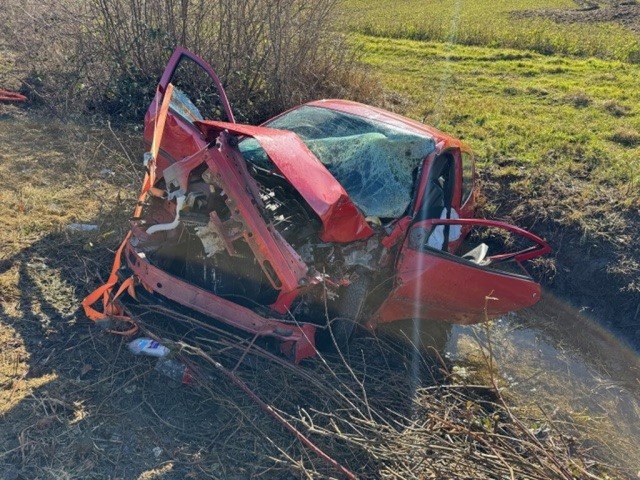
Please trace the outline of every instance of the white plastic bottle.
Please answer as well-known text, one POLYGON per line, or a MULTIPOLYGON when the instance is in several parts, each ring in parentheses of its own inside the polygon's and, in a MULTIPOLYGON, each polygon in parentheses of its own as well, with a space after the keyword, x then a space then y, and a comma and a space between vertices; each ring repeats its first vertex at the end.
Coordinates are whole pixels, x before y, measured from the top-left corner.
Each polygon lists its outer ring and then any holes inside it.
POLYGON ((142 337, 132 341, 128 345, 129 350, 136 355, 145 355, 162 358, 166 356, 170 353, 169 349, 158 342, 146 337, 142 337))

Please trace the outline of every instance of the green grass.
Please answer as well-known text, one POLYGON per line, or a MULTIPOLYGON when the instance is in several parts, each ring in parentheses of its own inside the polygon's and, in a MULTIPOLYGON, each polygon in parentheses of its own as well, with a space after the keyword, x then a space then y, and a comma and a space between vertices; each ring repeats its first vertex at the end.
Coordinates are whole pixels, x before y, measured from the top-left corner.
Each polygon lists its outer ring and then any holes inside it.
POLYGON ((495 1, 477 0, 460 1, 436 0, 405 0, 401 2, 390 0, 343 0, 341 7, 347 27, 350 31, 381 37, 421 40, 452 41, 459 44, 525 49, 545 54, 559 53, 582 56, 593 56, 624 61, 640 62, 640 42, 638 37, 620 26, 610 23, 586 24, 556 24, 550 20, 539 18, 514 18, 512 12, 528 10, 577 8, 576 2, 568 0, 499 0, 495 1))
POLYGON ((614 185, 636 202, 639 197, 636 187, 640 179, 640 81, 640 66, 615 61, 547 56, 528 51, 475 47, 420 41, 389 39, 361 35, 354 38, 362 47, 364 62, 379 72, 387 88, 398 92, 409 101, 399 107, 401 112, 462 138, 470 144, 484 165, 499 162, 511 169, 528 169, 533 177, 543 173, 564 176, 577 176, 588 179, 591 186, 614 185))

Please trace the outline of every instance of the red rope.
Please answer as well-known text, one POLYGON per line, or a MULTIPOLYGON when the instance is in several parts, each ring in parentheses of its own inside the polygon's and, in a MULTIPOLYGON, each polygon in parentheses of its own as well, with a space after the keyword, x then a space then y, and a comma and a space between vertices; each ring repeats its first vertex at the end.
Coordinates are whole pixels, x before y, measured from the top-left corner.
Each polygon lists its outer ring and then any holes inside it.
POLYGON ((18 93, 8 91, 4 90, 0 90, 0 101, 11 101, 22 102, 27 100, 27 97, 18 93))

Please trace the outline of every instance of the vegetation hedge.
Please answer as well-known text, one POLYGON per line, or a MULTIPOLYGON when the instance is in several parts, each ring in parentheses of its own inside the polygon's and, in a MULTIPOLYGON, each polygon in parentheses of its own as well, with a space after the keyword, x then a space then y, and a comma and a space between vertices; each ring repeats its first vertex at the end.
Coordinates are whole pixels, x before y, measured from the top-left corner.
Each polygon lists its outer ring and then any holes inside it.
POLYGON ((166 62, 175 46, 185 46, 210 62, 222 80, 238 118, 247 121, 258 121, 286 108, 311 99, 329 96, 349 97, 360 100, 369 98, 376 89, 368 75, 360 69, 355 54, 335 27, 336 0, 246 0, 242 2, 223 0, 5 0, 0 6, 0 14, 6 27, 0 37, 5 49, 14 54, 24 91, 32 101, 43 102, 60 113, 104 113, 128 121, 139 121, 144 113, 166 62))

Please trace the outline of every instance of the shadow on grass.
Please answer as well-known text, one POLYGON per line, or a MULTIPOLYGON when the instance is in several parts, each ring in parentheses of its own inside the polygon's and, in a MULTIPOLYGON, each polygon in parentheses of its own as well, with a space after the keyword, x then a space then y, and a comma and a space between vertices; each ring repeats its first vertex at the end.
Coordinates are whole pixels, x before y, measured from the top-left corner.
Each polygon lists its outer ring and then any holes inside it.
POLYGON ((145 422, 141 384, 146 386, 148 365, 132 362, 120 339, 107 336, 90 325, 80 308, 80 298, 97 281, 96 272, 106 273, 112 254, 104 247, 95 247, 89 252, 91 237, 75 236, 62 232, 48 235, 2 263, 2 271, 15 271, 17 297, 12 292, 10 300, 1 304, 2 331, 11 333, 16 350, 10 351, 6 342, 3 363, 7 394, 0 422, 0 478, 134 478, 162 462, 151 451, 160 441, 150 446, 144 444, 149 429, 154 428, 154 424, 145 422), (15 359, 15 370, 11 371, 11 359, 15 359))
POLYGON ((277 350, 267 342, 251 342, 250 338, 178 309, 168 309, 159 304, 134 306, 141 326, 174 346, 191 347, 191 357, 204 373, 200 386, 178 386, 154 370, 154 359, 132 356, 126 348, 127 339, 104 332, 87 319, 80 307, 81 298, 108 276, 116 244, 101 239, 100 235, 57 232, 46 236, 1 263, 2 272, 15 271, 17 297, 0 305, 1 329, 11 331, 22 361, 15 372, 6 371, 9 408, 0 418, 0 478, 135 478, 151 470, 165 478, 249 478, 255 476, 281 478, 306 472, 322 478, 336 474, 213 369, 200 354, 210 355, 237 374, 262 398, 321 446, 328 454, 369 478, 378 476, 380 461, 359 442, 379 440, 387 429, 400 431, 416 411, 414 392, 420 387, 437 385, 437 367, 409 347, 366 335, 355 340, 348 363, 331 354, 296 366, 270 353, 277 350))
POLYGON ((130 355, 125 339, 106 333, 87 320, 78 306, 82 296, 98 284, 98 276, 108 274, 113 249, 101 245, 85 251, 91 237, 58 233, 47 236, 4 263, 17 265, 20 298, 15 309, 2 308, 2 327, 12 329, 25 348, 24 375, 13 375, 11 388, 21 393, 0 418, 0 469, 3 479, 50 478, 228 478, 339 478, 335 470, 308 449, 220 373, 217 363, 238 376, 253 392, 335 460, 362 478, 494 478, 512 474, 526 478, 572 478, 573 472, 599 472, 597 464, 584 462, 560 435, 541 428, 540 438, 517 419, 491 388, 465 384, 443 364, 434 362, 407 344, 388 337, 358 336, 351 347, 348 361, 327 353, 297 366, 274 354, 273 344, 253 340, 165 302, 130 304, 144 334, 155 335, 195 366, 197 384, 186 387, 163 377, 154 368, 154 359, 130 355), (38 379, 47 380, 23 390, 14 385, 38 379))

